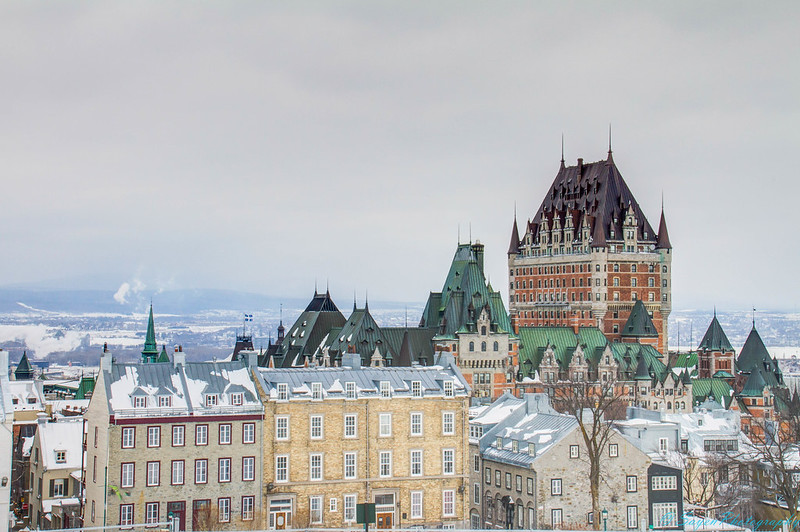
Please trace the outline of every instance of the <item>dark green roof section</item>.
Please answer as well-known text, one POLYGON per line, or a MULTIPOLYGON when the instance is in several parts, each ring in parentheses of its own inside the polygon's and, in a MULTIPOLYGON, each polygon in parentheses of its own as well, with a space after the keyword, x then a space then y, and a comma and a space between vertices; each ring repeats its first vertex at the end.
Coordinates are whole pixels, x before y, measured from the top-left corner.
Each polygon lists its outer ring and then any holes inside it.
POLYGON ((609 344, 602 331, 595 327, 580 327, 577 335, 571 327, 521 327, 519 331, 519 357, 522 376, 531 376, 539 367, 544 353, 548 347, 552 348, 554 355, 559 366, 564 369, 568 367, 579 344, 587 360, 592 363, 597 363, 605 349, 609 344))
POLYGON ((369 365, 371 357, 377 348, 384 359, 391 360, 395 359, 399 353, 393 349, 391 343, 386 340, 381 329, 370 314, 367 307, 354 310, 339 331, 335 335, 331 333, 323 343, 328 347, 332 356, 336 358, 347 352, 351 345, 357 353, 361 355, 362 364, 369 365))
POLYGON ((381 328, 385 341, 390 345, 392 350, 398 354, 398 358, 394 361, 394 366, 409 366, 416 361, 421 365, 433 365, 434 355, 433 337, 436 335, 436 328, 406 327, 384 327, 381 328))
POLYGON ((658 333, 654 324, 644 304, 641 300, 637 299, 626 322, 621 331, 621 337, 658 337, 658 333))
POLYGON ((680 353, 675 360, 672 368, 687 368, 696 367, 698 364, 698 356, 696 352, 690 352, 688 353, 680 353))
POLYGON ((286 334, 274 357, 276 366, 285 367, 291 367, 295 365, 304 365, 303 357, 313 355, 325 338, 335 328, 341 328, 347 321, 340 311, 318 310, 310 310, 302 312, 293 325, 286 330, 286 334))
POLYGON ((767 383, 763 373, 757 366, 750 374, 745 383, 740 393, 741 396, 753 397, 762 396, 764 390, 767 386, 767 383))
POLYGON ((162 345, 162 349, 160 353, 156 362, 162 363, 166 362, 170 362, 170 359, 167 353, 165 345, 162 345))
POLYGON ((700 404, 711 397, 727 409, 729 408, 733 398, 733 390, 728 382, 724 379, 704 378, 697 378, 691 380, 692 386, 693 404, 696 405, 700 404))
POLYGON ((155 362, 159 353, 157 346, 155 337, 153 307, 151 303, 149 311, 149 315, 144 347, 141 353, 143 362, 155 362))
POLYGON ((719 370, 712 375, 712 378, 732 378, 734 377, 731 373, 724 370, 719 370))
POLYGON ((81 381, 79 385, 75 395, 75 399, 84 399, 91 396, 93 392, 96 382, 96 378, 92 376, 82 376, 81 381))
POLYGON ((734 350, 719 322, 715 313, 711 322, 697 349, 702 350, 716 352, 730 352, 734 350))
POLYGON ((770 356, 759 334, 754 326, 748 336, 736 362, 737 369, 742 372, 750 372, 758 364, 766 359, 769 360, 770 356))
MULTIPOLYGON (((22 357, 15 370, 15 380, 30 380, 34 378, 34 373, 33 368, 27 356, 26 350, 24 351, 22 357)), ((7 368, 3 368, 4 372, 7 368)))
POLYGON ((662 382, 666 376, 667 372, 667 368, 661 359, 663 355, 652 346, 639 343, 615 342, 610 344, 613 353, 623 376, 628 375, 633 379, 636 375, 640 365, 640 359, 643 359, 649 376, 662 382))

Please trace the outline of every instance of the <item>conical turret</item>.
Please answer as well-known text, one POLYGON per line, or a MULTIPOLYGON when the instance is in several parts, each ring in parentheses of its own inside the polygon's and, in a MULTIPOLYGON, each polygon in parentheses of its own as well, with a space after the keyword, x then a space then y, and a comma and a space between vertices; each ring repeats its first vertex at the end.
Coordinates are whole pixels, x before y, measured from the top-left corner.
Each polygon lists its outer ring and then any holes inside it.
POLYGON ((147 363, 156 361, 159 354, 155 338, 153 308, 151 303, 150 308, 147 331, 144 346, 142 353, 142 362, 147 363))
POLYGON ((663 208, 662 209, 659 225, 656 248, 659 249, 671 249, 672 247, 670 242, 666 223, 665 216, 663 208))
POLYGON ((520 242, 517 221, 515 216, 512 229, 512 233, 509 247, 508 251, 508 255, 518 255, 519 251, 520 242))

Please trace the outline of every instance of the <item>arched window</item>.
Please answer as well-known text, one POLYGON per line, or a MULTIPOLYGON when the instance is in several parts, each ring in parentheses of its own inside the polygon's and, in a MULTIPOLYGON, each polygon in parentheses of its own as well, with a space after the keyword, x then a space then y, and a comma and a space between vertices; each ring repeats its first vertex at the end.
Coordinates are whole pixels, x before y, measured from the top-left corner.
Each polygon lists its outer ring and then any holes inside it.
POLYGON ((484 340, 481 344, 481 351, 485 353, 487 345, 485 341, 484 340))
POLYGON ((486 326, 481 326, 481 335, 485 335, 484 336, 488 333, 487 332, 486 326))
POLYGON ((470 352, 474 352, 475 348, 474 342, 472 341, 470 341, 469 344, 469 350, 470 352))
POLYGON ((499 349, 499 344, 496 340, 493 345, 493 349, 496 353, 499 349))

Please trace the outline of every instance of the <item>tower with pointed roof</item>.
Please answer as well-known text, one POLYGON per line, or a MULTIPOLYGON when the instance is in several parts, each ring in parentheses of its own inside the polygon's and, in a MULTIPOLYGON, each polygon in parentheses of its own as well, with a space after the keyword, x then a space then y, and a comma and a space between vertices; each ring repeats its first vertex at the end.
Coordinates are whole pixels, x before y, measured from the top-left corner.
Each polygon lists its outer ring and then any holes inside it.
POLYGON ((723 378, 728 379, 732 382, 733 378, 735 353, 733 348, 717 318, 715 308, 712 320, 698 347, 697 353, 698 363, 698 378, 723 378))
POLYGON ((15 380, 30 380, 34 378, 34 372, 33 368, 28 359, 26 351, 24 351, 21 359, 14 372, 15 380))
POLYGON ((152 303, 150 306, 148 323, 144 347, 141 353, 143 363, 152 363, 156 362, 160 353, 158 349, 155 337, 153 309, 152 303))
POLYGON ((664 352, 668 349, 668 318, 671 311, 671 246, 663 206, 658 230, 652 227, 615 163, 610 146, 607 159, 585 164, 582 158, 573 166, 565 166, 563 159, 555 178, 534 216, 521 226, 521 234, 515 215, 508 254, 510 311, 516 326, 597 326, 613 341, 622 341, 624 328, 637 302, 641 302, 655 328, 657 350, 664 352))

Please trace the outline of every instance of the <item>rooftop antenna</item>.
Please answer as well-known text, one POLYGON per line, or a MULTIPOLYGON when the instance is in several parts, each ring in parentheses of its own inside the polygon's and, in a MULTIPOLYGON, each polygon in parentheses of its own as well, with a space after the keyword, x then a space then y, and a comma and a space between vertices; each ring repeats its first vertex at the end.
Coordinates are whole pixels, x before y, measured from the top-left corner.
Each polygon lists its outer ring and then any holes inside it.
POLYGON ((315 296, 316 296, 318 292, 318 288, 317 279, 315 276, 315 296))
POLYGON ((458 244, 460 247, 460 222, 458 225, 458 244))
POLYGON ((565 161, 564 137, 564 133, 562 131, 561 140, 561 164, 564 165, 565 161))
POLYGON ((610 122, 609 124, 609 131, 608 135, 609 141, 609 145, 608 154, 611 155, 612 153, 612 127, 610 122))
POLYGON ((280 302, 279 305, 280 305, 279 308, 280 323, 282 326, 282 302, 280 302))
POLYGON ((408 326, 408 308, 406 304, 405 309, 405 327, 407 330, 408 326))
POLYGON ((471 221, 469 224, 469 243, 472 244, 471 227, 471 221))
POLYGON ((752 312, 752 321, 753 329, 755 329, 755 315, 756 309, 757 308, 753 307, 752 312))

